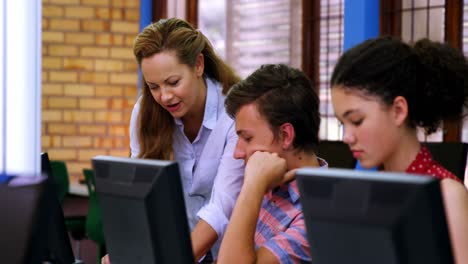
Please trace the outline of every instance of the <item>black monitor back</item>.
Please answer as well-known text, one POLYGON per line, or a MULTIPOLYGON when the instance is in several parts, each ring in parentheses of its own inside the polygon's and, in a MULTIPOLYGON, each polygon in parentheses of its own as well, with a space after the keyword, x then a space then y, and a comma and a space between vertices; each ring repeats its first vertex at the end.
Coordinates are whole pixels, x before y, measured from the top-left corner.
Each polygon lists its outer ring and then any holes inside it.
POLYGON ((46 175, 48 178, 53 179, 52 173, 52 169, 49 157, 47 152, 43 152, 40 154, 41 160, 41 170, 42 174, 46 175))
POLYGON ((106 156, 99 156, 92 159, 96 180, 96 189, 101 210, 105 240, 110 259, 113 264, 126 263, 194 263, 181 181, 178 166, 176 162, 122 158, 106 156))
POLYGON ((63 214, 56 195, 54 192, 52 183, 44 177, 36 176, 21 176, 12 178, 9 183, 0 185, 0 211, 5 213, 4 217, 0 217, 0 228, 2 229, 0 239, 0 258, 2 263, 42 263, 46 261, 53 263, 72 263, 75 261, 66 229, 64 221, 63 214))
POLYGON ((406 264, 419 263, 432 264, 453 263, 453 259, 440 190, 439 182, 431 177, 392 173, 373 172, 337 169, 312 169, 307 168, 297 171, 297 177, 306 224, 308 240, 310 244, 312 258, 315 264, 359 263, 364 264, 378 263, 383 264, 406 264))

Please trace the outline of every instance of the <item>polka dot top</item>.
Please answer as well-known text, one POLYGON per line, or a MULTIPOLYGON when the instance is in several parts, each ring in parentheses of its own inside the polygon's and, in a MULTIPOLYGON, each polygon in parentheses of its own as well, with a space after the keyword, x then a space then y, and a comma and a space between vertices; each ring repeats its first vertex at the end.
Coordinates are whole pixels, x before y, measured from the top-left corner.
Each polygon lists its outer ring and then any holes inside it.
POLYGON ((462 181, 452 173, 446 169, 432 158, 432 154, 429 151, 426 146, 421 146, 421 148, 415 159, 406 170, 407 173, 411 173, 427 175, 435 177, 441 180, 449 178, 459 182, 462 181))

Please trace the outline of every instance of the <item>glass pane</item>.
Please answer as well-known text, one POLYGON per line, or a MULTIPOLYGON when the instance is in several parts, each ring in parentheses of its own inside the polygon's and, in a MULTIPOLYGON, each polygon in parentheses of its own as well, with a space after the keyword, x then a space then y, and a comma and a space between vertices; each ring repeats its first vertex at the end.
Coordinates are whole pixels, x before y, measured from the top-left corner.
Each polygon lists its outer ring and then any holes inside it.
POLYGON ((430 10, 429 11, 429 38, 432 40, 444 42, 444 35, 445 13, 445 8, 434 8, 430 10))
POLYGON ((408 42, 412 41, 412 13, 409 11, 403 11, 402 14, 402 28, 401 26, 402 34, 402 40, 406 42, 408 42))
POLYGON ((433 133, 429 135, 425 135, 425 133, 423 129, 422 128, 418 128, 417 131, 418 139, 423 142, 427 141, 428 142, 442 142, 443 140, 443 133, 442 129, 440 129, 433 133))
POLYGON ((413 2, 415 0, 403 0, 402 3, 402 9, 408 9, 412 8, 413 2))
POLYGON ((214 0, 198 0, 198 9, 199 17, 198 26, 205 36, 209 39, 218 55, 225 59, 226 55, 225 47, 226 33, 226 1, 214 0))
POLYGON ((341 127, 338 125, 339 123, 335 117, 331 101, 329 82, 333 69, 339 57, 342 53, 343 45, 343 27, 344 5, 344 1, 335 0, 333 1, 321 0, 320 19, 320 40, 319 75, 319 84, 320 110, 322 118, 320 132, 320 138, 323 140, 341 140, 341 127))
MULTIPOLYGON (((256 69, 261 65, 267 63, 284 63, 299 68, 301 63, 302 29, 301 25, 302 9, 300 0, 281 0, 261 1, 227 0, 226 7, 226 34, 225 43, 226 61, 238 72, 241 77, 245 77, 256 69)), ((213 15, 211 11, 206 15, 213 15)))
MULTIPOLYGON (((463 11, 464 9, 463 16, 463 35, 462 33, 463 39, 462 38, 463 43, 463 49, 465 56, 468 56, 468 0, 464 0, 464 4, 463 11)), ((463 121, 462 132, 462 141, 468 143, 468 109, 465 108, 465 117, 463 121)))
POLYGON ((430 0, 430 5, 432 6, 436 6, 436 5, 440 6, 445 5, 445 0, 430 0))
POLYGON ((430 0, 413 0, 414 4, 414 8, 424 8, 428 7, 429 1, 430 0))
MULTIPOLYGON (((444 41, 445 7, 445 0, 403 0, 402 5, 403 9, 401 19, 402 19, 401 32, 401 36, 404 41, 409 42, 416 41, 422 38, 428 38, 437 41, 444 41)), ((428 136, 424 135, 423 131, 418 129, 418 138, 422 141, 442 141, 443 137, 442 129, 428 136)))
POLYGON ((322 116, 319 134, 321 140, 332 140, 341 141, 343 136, 342 129, 342 128, 336 118, 334 118, 326 117, 322 116))
POLYGON ((167 16, 168 18, 172 17, 176 17, 182 19, 186 19, 186 0, 170 0, 168 1, 167 2, 167 16))
POLYGON ((413 35, 412 41, 415 41, 421 38, 423 38, 428 37, 428 33, 427 14, 427 10, 423 9, 425 10, 415 10, 413 14, 414 14, 413 35))

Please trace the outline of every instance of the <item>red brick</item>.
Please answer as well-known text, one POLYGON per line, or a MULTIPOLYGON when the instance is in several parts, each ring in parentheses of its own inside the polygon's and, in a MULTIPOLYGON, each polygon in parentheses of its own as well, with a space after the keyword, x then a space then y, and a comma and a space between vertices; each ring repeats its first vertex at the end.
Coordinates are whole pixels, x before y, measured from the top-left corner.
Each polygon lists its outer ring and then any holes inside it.
POLYGON ((128 33, 137 34, 139 29, 139 23, 120 21, 114 21, 112 22, 111 23, 111 32, 113 32, 128 33))
POLYGON ((66 5, 79 4, 79 1, 81 0, 49 0, 49 3, 54 4, 62 4, 66 5))
POLYGON ((75 18, 86 19, 90 19, 95 17, 95 12, 94 8, 88 7, 66 7, 65 10, 65 16, 68 18, 75 18))
POLYGON ((84 5, 88 5, 103 6, 107 6, 112 2, 109 0, 81 0, 81 4, 84 5))
POLYGON ((46 83, 48 84, 42 84, 42 95, 63 95, 63 85, 61 84, 52 84, 46 83))
POLYGON ((124 14, 124 16, 125 20, 129 21, 133 21, 135 22, 139 21, 140 17, 140 13, 138 9, 125 9, 124 14))
POLYGON ((123 10, 120 8, 113 8, 111 11, 111 18, 114 20, 122 20, 123 18, 123 10))
POLYGON ((113 146, 113 141, 112 139, 108 137, 102 138, 98 137, 94 137, 93 142, 93 147, 98 148, 112 148, 113 146))
POLYGON ((46 57, 42 59, 42 69, 60 69, 63 67, 63 63, 61 58, 53 57, 46 57))
POLYGON ((42 40, 43 42, 58 43, 63 43, 65 36, 63 32, 57 32, 47 31, 43 31, 42 34, 42 40))
POLYGON ((69 110, 65 111, 64 112, 64 121, 67 122, 71 122, 90 123, 94 121, 93 115, 94 116, 93 112, 92 111, 78 110, 69 110))
POLYGON ((82 22, 81 20, 82 30, 84 31, 99 32, 108 31, 110 30, 110 26, 109 22, 105 21, 95 20, 83 20, 82 22))
POLYGON ((109 8, 105 7, 96 8, 95 12, 96 18, 101 19, 108 19, 110 18, 110 14, 111 12, 109 8))
POLYGON ((54 110, 42 110, 41 115, 41 119, 43 122, 45 121, 49 122, 54 121, 62 121, 62 111, 54 110))
POLYGON ((107 133, 107 127, 104 125, 80 125, 79 128, 79 133, 82 135, 106 135, 107 133))
POLYGON ((123 88, 118 86, 112 85, 114 86, 106 85, 103 85, 99 86, 95 86, 96 96, 109 97, 118 97, 123 95, 123 88))
POLYGON ((108 99, 104 99, 86 98, 81 98, 79 102, 79 105, 80 109, 107 109, 108 105, 108 99))
POLYGON ((48 126, 48 133, 51 134, 68 135, 72 135, 76 134, 77 130, 76 129, 76 125, 72 124, 65 124, 53 123, 49 123, 48 126))
POLYGON ((76 72, 70 72, 60 71, 62 72, 55 71, 51 71, 50 73, 49 71, 50 77, 50 81, 55 82, 76 82, 78 76, 76 72))
POLYGON ((138 71, 139 66, 138 65, 138 64, 135 59, 135 61, 131 62, 125 62, 124 65, 123 70, 126 71, 131 71, 135 72, 138 71))
POLYGON ((64 60, 64 69, 69 70, 87 70, 91 71, 94 70, 94 61, 91 59, 84 59, 72 58, 66 57, 64 60))
POLYGON ((67 96, 93 96, 95 92, 94 88, 95 87, 91 85, 79 84, 68 84, 64 85, 64 94, 67 96))
POLYGON ((72 44, 93 44, 95 40, 94 34, 92 33, 85 33, 79 32, 81 33, 65 33, 65 43, 72 44))
POLYGON ((49 55, 56 56, 77 56, 78 54, 78 49, 76 46, 70 45, 49 45, 49 50, 48 48, 49 55))
POLYGON ((92 147, 92 138, 89 136, 63 136, 63 146, 65 147, 84 148, 88 147, 92 147))
POLYGON ((136 85, 132 85, 130 86, 126 86, 124 90, 124 94, 127 98, 128 97, 136 98, 136 97, 138 94, 138 90, 136 85))
POLYGON ((109 129, 109 134, 112 135, 118 136, 122 136, 126 135, 128 130, 128 126, 124 125, 111 125, 109 129))
POLYGON ((83 72, 79 74, 79 79, 81 83, 88 83, 103 84, 107 84, 109 80, 109 77, 107 73, 101 73, 87 72, 83 72))
POLYGON ((80 29, 80 24, 78 20, 74 19, 58 19, 52 18, 50 19, 49 20, 49 27, 51 30, 60 31, 58 30, 71 31, 79 31, 80 29))
POLYGON ((129 157, 130 155, 130 150, 128 149, 120 150, 114 149, 110 149, 108 155, 122 157, 129 157))
POLYGON ((49 107, 49 108, 54 109, 68 109, 75 108, 78 106, 78 102, 76 98, 62 97, 51 97, 47 99, 49 107))
POLYGON ((97 45, 110 46, 108 45, 117 46, 122 46, 124 41, 123 40, 123 35, 116 34, 112 34, 102 33, 104 34, 99 34, 97 35, 95 40, 97 45))
POLYGON ((97 111, 93 114, 95 114, 95 119, 97 122, 114 123, 121 123, 124 121, 123 118, 122 112, 118 111, 97 111))
POLYGON ((78 160, 83 161, 89 161, 94 157, 100 155, 107 155, 107 151, 103 149, 96 149, 98 150, 92 149, 94 150, 79 150, 78 153, 78 160))
POLYGON ((138 80, 138 76, 137 73, 132 74, 124 73, 111 73, 110 76, 110 82, 114 84, 134 84, 136 85, 138 80))
POLYGON ((96 71, 119 72, 121 72, 123 69, 123 62, 118 60, 96 60, 95 63, 95 67, 96 71))
POLYGON ((42 8, 42 17, 63 17, 64 13, 64 12, 63 8, 59 6, 43 5, 42 8))
MULTIPOLYGON (((59 147, 63 146, 62 145, 62 136, 56 136, 42 135, 41 138, 41 144, 42 148, 59 147)), ((46 127, 44 126, 43 126, 44 128, 46 127)))

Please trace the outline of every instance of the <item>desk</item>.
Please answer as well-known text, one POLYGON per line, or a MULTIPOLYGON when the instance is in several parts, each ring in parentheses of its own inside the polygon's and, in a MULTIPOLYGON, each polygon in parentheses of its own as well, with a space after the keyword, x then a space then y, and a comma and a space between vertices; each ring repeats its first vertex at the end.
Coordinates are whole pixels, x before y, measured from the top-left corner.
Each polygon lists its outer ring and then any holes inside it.
POLYGON ((86 185, 85 184, 81 184, 78 182, 70 182, 69 189, 69 193, 75 195, 87 197, 89 196, 89 193, 86 185))

